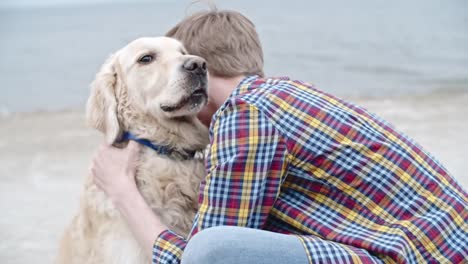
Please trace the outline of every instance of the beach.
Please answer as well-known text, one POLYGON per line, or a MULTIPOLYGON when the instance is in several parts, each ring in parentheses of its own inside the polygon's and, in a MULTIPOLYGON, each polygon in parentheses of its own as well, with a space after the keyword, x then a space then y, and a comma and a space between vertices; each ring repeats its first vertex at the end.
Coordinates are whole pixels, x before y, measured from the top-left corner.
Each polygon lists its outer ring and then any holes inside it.
MULTIPOLYGON (((102 137, 99 133, 85 126, 83 110, 70 110, 54 112, 16 113, 0 117, 0 178, 3 182, 0 186, 0 206, 3 212, 0 222, 0 262, 5 263, 25 263, 36 262, 39 258, 41 263, 51 263, 56 253, 56 249, 61 233, 77 210, 82 183, 87 174, 93 152, 101 141, 102 137)), ((348 99, 391 122, 396 128, 412 138, 438 159, 466 189, 468 185, 468 165, 465 151, 468 147, 468 121, 468 92, 450 95, 438 94, 410 98, 366 99, 348 99)))
MULTIPOLYGON (((84 125, 84 106, 89 93, 89 85, 102 64, 108 56, 136 38, 163 35, 184 17, 202 8, 191 5, 191 1, 151 0, 5 0, 0 2, 0 78, 2 86, 0 100, 0 208, 3 214, 0 218, 0 263, 52 263, 62 231, 77 211, 81 188, 94 152, 103 136, 84 125)), ((360 1, 278 0, 215 0, 217 8, 237 10, 247 16, 256 26, 264 51, 265 72, 269 76, 287 76, 314 84, 317 88, 362 106, 384 118, 435 156, 464 187, 468 188, 468 66, 467 2, 463 1, 419 0, 408 1, 402 0, 386 1, 364 0, 360 1)))

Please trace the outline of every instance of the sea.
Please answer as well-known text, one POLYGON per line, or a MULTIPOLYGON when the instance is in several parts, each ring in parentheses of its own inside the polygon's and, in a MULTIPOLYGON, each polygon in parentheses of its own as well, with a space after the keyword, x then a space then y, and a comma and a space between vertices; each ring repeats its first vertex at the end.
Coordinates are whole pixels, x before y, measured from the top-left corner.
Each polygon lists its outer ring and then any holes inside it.
MULTIPOLYGON (((320 89, 341 97, 373 98, 378 97, 409 97, 424 94, 444 94, 468 92, 468 0, 291 0, 219 0, 210 2, 220 9, 230 9, 239 11, 254 21, 264 47, 265 69, 267 76, 287 76, 312 83, 320 89)), ((162 35, 184 17, 199 10, 207 9, 210 4, 183 0, 112 1, 105 0, 1 0, 0 8, 0 114, 19 112, 54 111, 83 108, 89 92, 89 85, 100 66, 111 53, 138 37, 162 35)))

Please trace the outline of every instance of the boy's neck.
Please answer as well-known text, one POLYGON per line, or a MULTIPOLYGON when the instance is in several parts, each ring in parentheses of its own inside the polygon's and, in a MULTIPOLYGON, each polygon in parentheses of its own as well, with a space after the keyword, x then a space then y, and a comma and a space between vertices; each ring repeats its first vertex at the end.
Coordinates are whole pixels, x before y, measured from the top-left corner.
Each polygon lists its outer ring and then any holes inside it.
POLYGON ((217 109, 224 103, 234 90, 239 84, 246 76, 244 75, 241 75, 233 77, 227 77, 229 78, 224 77, 210 76, 209 79, 209 86, 210 98, 217 109))
POLYGON ((209 75, 208 82, 208 90, 209 98, 208 103, 203 110, 199 113, 198 117, 205 126, 209 127, 213 114, 221 107, 234 90, 239 84, 246 76, 242 75, 237 76, 228 78, 209 75))

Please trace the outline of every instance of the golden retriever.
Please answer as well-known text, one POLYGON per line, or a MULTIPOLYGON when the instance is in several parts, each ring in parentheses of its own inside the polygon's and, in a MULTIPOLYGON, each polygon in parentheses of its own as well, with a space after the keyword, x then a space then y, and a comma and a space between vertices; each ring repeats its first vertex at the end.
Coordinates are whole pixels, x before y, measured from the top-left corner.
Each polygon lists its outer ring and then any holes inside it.
MULTIPOLYGON (((196 210, 199 184, 204 174, 204 162, 202 152, 208 143, 208 131, 195 116, 207 102, 207 77, 205 61, 199 57, 187 55, 183 45, 175 39, 163 37, 137 39, 112 55, 101 68, 91 86, 91 94, 87 103, 87 120, 90 126, 104 133, 108 144, 120 145, 123 134, 129 132, 139 138, 148 140, 155 144, 170 146, 173 150, 173 154, 163 155, 148 147, 142 147, 136 174, 136 182, 141 193, 149 205, 168 227, 183 236, 188 236, 196 210), (200 155, 192 157, 196 151, 200 155)), ((88 176, 82 196, 79 211, 65 232, 59 246, 58 263, 113 263, 149 263, 150 260, 132 235, 124 220, 112 203, 92 182, 92 178, 88 176)))

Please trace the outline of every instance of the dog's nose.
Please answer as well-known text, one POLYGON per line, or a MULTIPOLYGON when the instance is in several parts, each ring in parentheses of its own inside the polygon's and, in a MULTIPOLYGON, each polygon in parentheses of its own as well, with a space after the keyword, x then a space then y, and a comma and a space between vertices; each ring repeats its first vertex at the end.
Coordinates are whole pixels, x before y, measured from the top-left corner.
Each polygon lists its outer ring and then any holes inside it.
POLYGON ((185 61, 183 65, 183 68, 188 72, 189 72, 197 74, 206 74, 207 70, 206 61, 203 59, 199 57, 194 57, 196 58, 190 58, 185 61))

